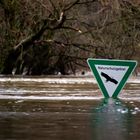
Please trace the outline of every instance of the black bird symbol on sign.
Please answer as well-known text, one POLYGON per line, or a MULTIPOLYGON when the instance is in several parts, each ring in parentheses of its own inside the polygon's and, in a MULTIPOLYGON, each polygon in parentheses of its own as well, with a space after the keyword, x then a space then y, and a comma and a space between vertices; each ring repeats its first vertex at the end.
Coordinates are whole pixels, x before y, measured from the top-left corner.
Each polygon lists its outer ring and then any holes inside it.
POLYGON ((105 73, 101 72, 101 77, 102 75, 105 79, 106 77, 106 82, 110 81, 111 82, 115 84, 119 83, 118 82, 118 81, 112 78, 108 75, 105 73))

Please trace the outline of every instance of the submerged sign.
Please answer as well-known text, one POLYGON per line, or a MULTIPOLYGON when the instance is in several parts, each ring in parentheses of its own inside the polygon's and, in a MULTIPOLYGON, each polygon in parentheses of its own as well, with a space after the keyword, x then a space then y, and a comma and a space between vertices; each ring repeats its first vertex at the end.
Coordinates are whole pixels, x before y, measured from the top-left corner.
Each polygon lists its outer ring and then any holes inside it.
POLYGON ((127 80, 133 71, 137 64, 137 62, 135 61, 117 60, 99 59, 95 59, 89 58, 87 61, 91 70, 93 73, 95 78, 96 78, 98 85, 101 90, 103 94, 106 98, 111 97, 117 97, 121 90, 124 86, 127 80))

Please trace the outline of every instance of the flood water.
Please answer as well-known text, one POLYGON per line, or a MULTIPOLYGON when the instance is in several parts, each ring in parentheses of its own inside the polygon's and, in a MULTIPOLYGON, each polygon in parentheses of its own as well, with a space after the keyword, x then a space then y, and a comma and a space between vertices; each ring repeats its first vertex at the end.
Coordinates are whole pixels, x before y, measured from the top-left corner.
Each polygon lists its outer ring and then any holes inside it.
POLYGON ((89 77, 48 77, 44 78, 38 77, 28 77, 24 78, 18 77, 0 77, 0 140, 139 140, 140 138, 140 78, 129 80, 117 99, 104 99, 94 79, 89 77))

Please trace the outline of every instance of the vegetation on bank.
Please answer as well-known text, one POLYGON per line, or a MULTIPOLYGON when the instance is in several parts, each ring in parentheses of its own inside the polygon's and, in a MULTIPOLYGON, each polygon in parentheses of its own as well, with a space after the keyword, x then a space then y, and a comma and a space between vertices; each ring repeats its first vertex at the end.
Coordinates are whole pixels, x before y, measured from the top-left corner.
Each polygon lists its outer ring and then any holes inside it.
POLYGON ((60 73, 66 75, 64 74, 76 73, 77 70, 87 68, 86 60, 88 57, 116 59, 135 59, 140 61, 139 57, 140 51, 139 52, 140 42, 140 2, 136 0, 72 0, 11 0, 0 0, 0 74, 23 74, 31 75, 54 74, 60 73))

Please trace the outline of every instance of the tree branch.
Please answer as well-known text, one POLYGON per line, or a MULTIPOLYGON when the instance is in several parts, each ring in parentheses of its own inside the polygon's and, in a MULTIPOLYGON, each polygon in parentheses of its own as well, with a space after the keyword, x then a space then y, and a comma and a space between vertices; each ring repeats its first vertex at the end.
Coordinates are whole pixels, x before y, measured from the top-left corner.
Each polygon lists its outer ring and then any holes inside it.
POLYGON ((49 30, 53 30, 61 28, 61 27, 63 24, 65 20, 65 17, 63 12, 60 13, 60 18, 57 20, 49 20, 47 19, 43 21, 43 24, 40 30, 39 31, 24 39, 17 45, 14 47, 14 50, 18 49, 19 47, 23 47, 23 50, 27 49, 29 45, 31 45, 35 40, 39 40, 40 38, 47 29, 49 30))

